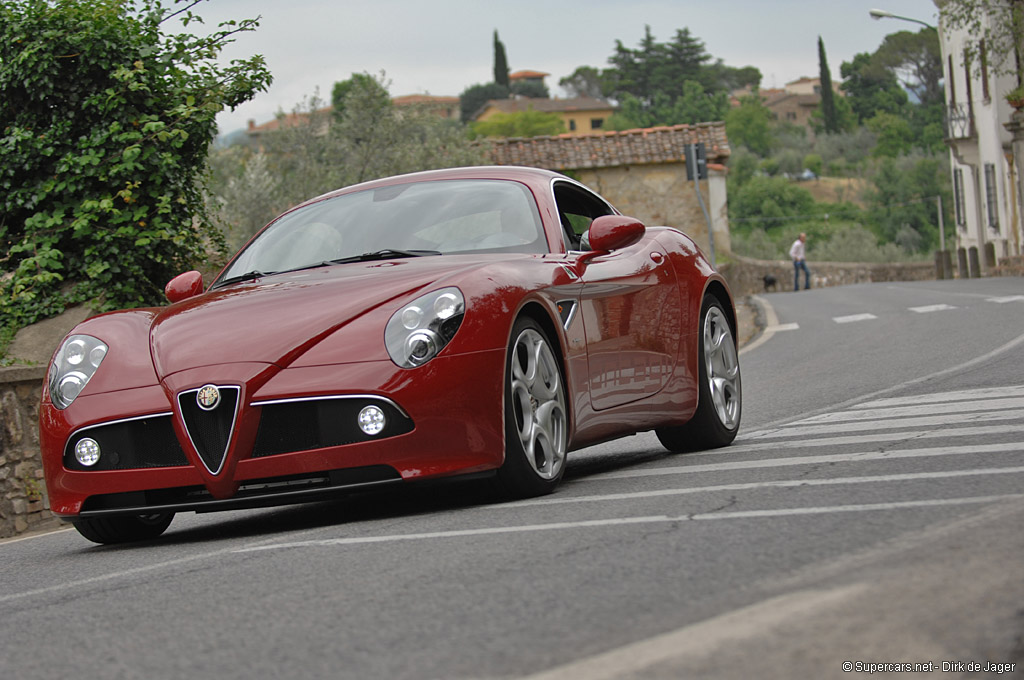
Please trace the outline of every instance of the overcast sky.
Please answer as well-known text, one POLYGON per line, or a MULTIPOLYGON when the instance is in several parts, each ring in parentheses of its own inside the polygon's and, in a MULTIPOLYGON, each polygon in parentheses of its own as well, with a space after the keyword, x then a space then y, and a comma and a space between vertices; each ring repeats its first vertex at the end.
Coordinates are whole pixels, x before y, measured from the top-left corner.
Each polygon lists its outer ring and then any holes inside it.
MULTIPOLYGON (((762 87, 780 87, 799 76, 818 76, 817 37, 823 38, 833 79, 838 80, 840 64, 860 52, 873 52, 889 32, 921 29, 920 25, 894 19, 872 20, 867 11, 875 7, 935 25, 938 12, 932 0, 490 0, 208 0, 196 8, 210 30, 223 20, 262 16, 256 32, 243 34, 224 53, 225 59, 263 54, 275 79, 270 89, 217 119, 222 133, 245 127, 248 118, 263 124, 281 110, 287 112, 318 90, 328 102, 333 84, 358 72, 385 73, 392 96, 415 94, 457 96, 468 86, 493 80, 493 32, 496 28, 506 48, 510 71, 526 69, 551 73, 546 82, 553 96, 565 96, 557 82, 583 65, 605 68, 618 38, 628 47, 636 47, 649 24, 656 41, 668 42, 681 27, 703 42, 708 53, 731 66, 757 66, 763 74, 762 87)), ((189 27, 198 34, 203 27, 189 27)))

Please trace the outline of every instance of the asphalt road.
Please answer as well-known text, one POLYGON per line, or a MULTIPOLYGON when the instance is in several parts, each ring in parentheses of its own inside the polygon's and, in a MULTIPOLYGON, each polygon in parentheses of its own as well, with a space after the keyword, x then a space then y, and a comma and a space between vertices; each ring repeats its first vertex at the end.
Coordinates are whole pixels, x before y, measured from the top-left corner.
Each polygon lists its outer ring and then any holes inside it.
POLYGON ((1024 641, 1024 279, 1006 279, 866 285, 763 296, 769 328, 742 352, 745 405, 741 434, 732 448, 700 454, 666 455, 652 434, 641 435, 574 453, 559 494, 526 502, 496 505, 476 483, 421 487, 296 508, 178 517, 162 539, 146 545, 98 548, 69 530, 0 543, 0 678, 585 678, 801 678, 922 676, 868 664, 915 664, 930 677, 1022 677, 1024 641))

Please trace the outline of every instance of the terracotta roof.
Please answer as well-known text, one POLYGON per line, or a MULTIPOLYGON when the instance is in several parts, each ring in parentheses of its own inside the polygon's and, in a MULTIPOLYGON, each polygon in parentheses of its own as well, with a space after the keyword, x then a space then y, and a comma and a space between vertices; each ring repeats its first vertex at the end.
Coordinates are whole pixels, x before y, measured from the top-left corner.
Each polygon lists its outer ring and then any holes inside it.
MULTIPOLYGON (((255 121, 251 119, 248 122, 247 132, 251 134, 256 134, 273 131, 288 127, 294 127, 307 122, 313 114, 306 112, 292 113, 281 115, 272 120, 262 124, 256 125, 255 121)), ((318 115, 324 115, 328 114, 333 110, 332 107, 325 107, 313 112, 318 115)))
POLYGON ((509 80, 530 79, 541 79, 551 74, 547 73, 529 70, 520 70, 509 74, 509 80))
POLYGON ((615 106, 608 102, 600 99, 585 97, 559 99, 519 97, 521 98, 497 99, 488 101, 480 110, 478 114, 493 106, 503 113, 518 113, 527 111, 531 109, 542 112, 562 112, 604 110, 614 110, 615 106))
POLYGON ((567 135, 493 140, 489 155, 492 162, 498 165, 522 165, 556 170, 577 169, 680 162, 685 159, 685 148, 687 144, 703 142, 706 148, 708 164, 723 165, 728 159, 730 151, 723 122, 710 122, 691 125, 678 125, 585 135, 567 135))
POLYGON ((458 104, 460 100, 459 97, 447 96, 436 96, 420 94, 411 94, 392 98, 392 102, 396 105, 433 104, 458 104))

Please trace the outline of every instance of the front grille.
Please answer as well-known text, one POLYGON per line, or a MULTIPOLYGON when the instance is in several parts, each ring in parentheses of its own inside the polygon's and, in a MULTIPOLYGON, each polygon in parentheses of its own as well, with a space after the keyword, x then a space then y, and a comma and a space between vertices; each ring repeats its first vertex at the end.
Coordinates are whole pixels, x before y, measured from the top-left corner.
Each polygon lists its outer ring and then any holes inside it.
POLYGON ((413 431, 413 421, 388 399, 371 396, 343 396, 254 404, 261 407, 260 423, 253 454, 254 458, 356 443, 391 437, 413 431), (359 428, 357 419, 360 411, 368 405, 375 405, 384 412, 386 423, 384 430, 376 435, 368 435, 359 428))
POLYGON ((159 414, 98 425, 78 430, 68 439, 63 458, 64 468, 75 471, 102 471, 181 466, 188 465, 188 461, 174 433, 170 414, 159 414), (87 467, 80 464, 75 457, 75 447, 83 438, 92 438, 99 446, 101 454, 97 464, 87 467))
POLYGON ((197 401, 198 389, 181 392, 178 396, 178 402, 187 432, 203 463, 212 474, 218 474, 222 466, 233 429, 240 389, 236 386, 218 386, 220 397, 219 403, 210 410, 201 409, 197 401))

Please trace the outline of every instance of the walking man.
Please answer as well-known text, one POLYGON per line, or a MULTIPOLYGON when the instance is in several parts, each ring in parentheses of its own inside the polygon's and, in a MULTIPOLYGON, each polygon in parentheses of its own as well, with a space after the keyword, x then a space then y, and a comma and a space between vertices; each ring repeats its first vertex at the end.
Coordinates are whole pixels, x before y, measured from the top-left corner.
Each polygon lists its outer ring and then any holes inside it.
POLYGON ((799 291, 799 279, 801 268, 805 276, 805 289, 810 289, 810 275, 805 258, 805 244, 807 237, 805 233, 801 233, 798 238, 792 245, 790 249, 789 254, 794 264, 794 291, 799 291))

